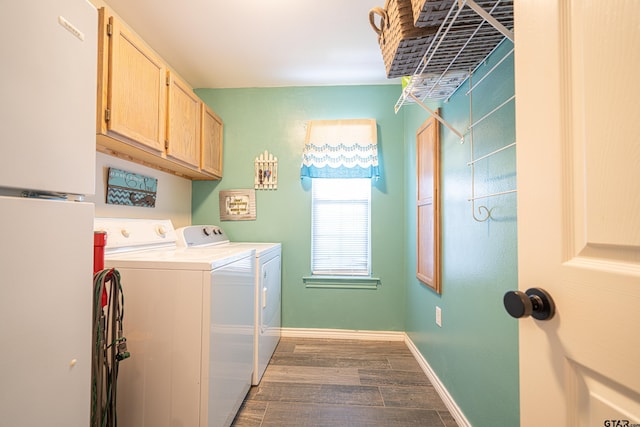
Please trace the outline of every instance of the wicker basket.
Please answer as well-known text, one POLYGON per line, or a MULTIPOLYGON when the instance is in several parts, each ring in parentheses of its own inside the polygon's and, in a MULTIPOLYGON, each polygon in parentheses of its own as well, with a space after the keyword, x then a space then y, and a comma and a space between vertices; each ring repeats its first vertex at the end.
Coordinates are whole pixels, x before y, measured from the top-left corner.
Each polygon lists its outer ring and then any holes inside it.
POLYGON ((439 27, 414 27, 411 0, 387 0, 384 9, 378 7, 372 9, 369 13, 369 19, 372 27, 378 35, 378 39, 386 69, 386 74, 389 79, 413 74, 417 68, 439 27), (379 18, 380 25, 378 27, 375 22, 376 14, 379 18))
POLYGON ((411 0, 413 12, 413 22, 416 27, 428 27, 439 26, 444 20, 452 5, 455 0, 411 0))

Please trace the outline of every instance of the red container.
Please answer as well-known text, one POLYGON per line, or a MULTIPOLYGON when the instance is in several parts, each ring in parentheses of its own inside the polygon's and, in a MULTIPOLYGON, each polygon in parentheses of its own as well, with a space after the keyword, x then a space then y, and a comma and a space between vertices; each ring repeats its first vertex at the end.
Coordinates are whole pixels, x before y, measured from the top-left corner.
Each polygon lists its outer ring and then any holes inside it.
POLYGON ((106 242, 107 237, 106 232, 102 231, 94 231, 94 262, 93 260, 94 273, 95 273, 104 269, 104 249, 106 242))
MULTIPOLYGON (((94 270, 94 274, 104 269, 104 250, 106 243, 107 236, 106 232, 102 231, 94 231, 94 261, 93 266, 94 270)), ((101 306, 103 307, 107 305, 108 297, 107 293, 106 288, 103 288, 101 306)))

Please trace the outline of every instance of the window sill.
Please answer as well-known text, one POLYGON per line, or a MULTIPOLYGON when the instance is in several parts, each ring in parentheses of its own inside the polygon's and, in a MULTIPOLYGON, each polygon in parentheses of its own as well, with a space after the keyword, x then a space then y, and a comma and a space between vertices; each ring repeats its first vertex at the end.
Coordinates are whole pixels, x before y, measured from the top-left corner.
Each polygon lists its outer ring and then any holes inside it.
POLYGON ((348 276, 307 276, 302 278, 306 288, 337 289, 356 289, 377 290, 378 286, 382 284, 379 278, 370 277, 348 276))

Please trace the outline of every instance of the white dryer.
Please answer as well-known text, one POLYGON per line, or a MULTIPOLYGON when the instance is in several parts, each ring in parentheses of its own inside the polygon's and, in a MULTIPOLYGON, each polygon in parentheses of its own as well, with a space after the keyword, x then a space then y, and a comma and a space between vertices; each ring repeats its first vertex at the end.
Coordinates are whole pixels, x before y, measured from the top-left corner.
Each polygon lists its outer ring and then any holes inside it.
POLYGON ((124 298, 124 331, 131 357, 121 362, 118 380, 117 408, 119 425, 123 427, 230 426, 251 385, 253 369, 255 250, 226 246, 189 249, 177 247, 175 230, 169 220, 143 220, 112 218, 95 218, 94 229, 108 232, 105 252, 105 268, 115 268, 120 272, 124 298))
POLYGON ((252 380, 252 385, 258 385, 281 337, 281 243, 241 242, 230 242, 224 230, 220 226, 206 225, 196 225, 176 229, 178 246, 189 248, 213 246, 220 246, 244 250, 255 250, 256 275, 255 280, 255 300, 254 315, 255 321, 254 342, 254 360, 252 380))

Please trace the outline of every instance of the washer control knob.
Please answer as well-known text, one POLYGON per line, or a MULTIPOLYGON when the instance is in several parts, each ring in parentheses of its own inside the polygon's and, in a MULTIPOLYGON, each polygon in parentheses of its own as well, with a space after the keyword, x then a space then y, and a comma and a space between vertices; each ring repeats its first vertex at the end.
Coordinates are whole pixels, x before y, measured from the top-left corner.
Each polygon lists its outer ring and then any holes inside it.
POLYGON ((205 227, 203 228, 203 232, 206 236, 210 236, 212 231, 210 227, 205 227))
POLYGON ((121 230, 121 234, 123 237, 127 238, 131 235, 130 234, 129 230, 128 230, 124 228, 122 229, 121 230))
POLYGON ((163 237, 166 236, 167 232, 167 231, 166 227, 162 225, 158 225, 156 228, 156 230, 157 234, 163 237))

